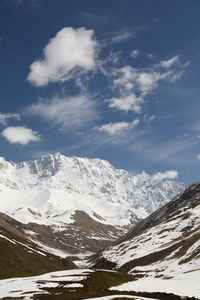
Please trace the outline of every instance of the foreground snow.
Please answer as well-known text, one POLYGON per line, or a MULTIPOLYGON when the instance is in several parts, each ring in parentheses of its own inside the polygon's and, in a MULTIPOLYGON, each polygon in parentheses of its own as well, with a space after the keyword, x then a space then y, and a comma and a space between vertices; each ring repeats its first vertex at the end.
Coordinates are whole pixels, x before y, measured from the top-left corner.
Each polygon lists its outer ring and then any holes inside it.
POLYGON ((0 293, 1 299, 7 297, 25 297, 22 299, 32 299, 33 295, 40 293, 47 294, 49 293, 43 289, 50 288, 54 288, 59 287, 61 281, 66 283, 66 288, 81 288, 84 286, 79 282, 86 279, 88 274, 93 271, 86 269, 81 270, 70 270, 53 272, 37 276, 32 277, 12 278, 8 279, 0 280, 0 293))
POLYGON ((136 281, 132 281, 115 287, 110 288, 110 290, 115 291, 126 291, 143 292, 147 292, 151 293, 155 292, 166 293, 172 293, 179 296, 196 297, 194 298, 200 299, 200 269, 192 272, 178 275, 177 277, 170 279, 163 279, 152 277, 148 277, 140 279, 136 281))

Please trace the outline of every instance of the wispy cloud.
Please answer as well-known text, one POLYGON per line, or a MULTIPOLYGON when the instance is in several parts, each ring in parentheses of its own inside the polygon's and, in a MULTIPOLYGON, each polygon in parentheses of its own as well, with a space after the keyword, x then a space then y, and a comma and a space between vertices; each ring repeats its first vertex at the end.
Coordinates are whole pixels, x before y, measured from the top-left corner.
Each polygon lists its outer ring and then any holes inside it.
POLYGON ((177 55, 167 60, 164 60, 162 61, 157 65, 163 68, 166 68, 167 69, 174 65, 175 63, 179 62, 179 55, 177 55))
POLYGON ((71 79, 76 77, 77 73, 81 71, 86 72, 95 69, 98 44, 94 36, 94 31, 83 28, 74 29, 70 27, 66 27, 59 31, 56 36, 52 38, 43 50, 44 58, 37 60, 31 64, 30 68, 30 72, 28 75, 28 79, 33 85, 38 86, 44 86, 51 82, 63 82, 71 79))
POLYGON ((151 124, 156 118, 156 116, 154 115, 144 114, 143 118, 144 116, 144 122, 147 124, 151 124))
POLYGON ((22 6, 22 5, 27 7, 28 5, 28 7, 32 6, 33 7, 38 5, 41 1, 42 0, 4 0, 5 2, 9 4, 13 4, 17 6, 22 6))
POLYGON ((96 128, 100 131, 105 132, 111 135, 116 135, 124 133, 124 132, 135 128, 139 125, 140 121, 137 119, 136 119, 131 122, 119 122, 111 123, 111 122, 98 127, 96 128))
POLYGON ((61 97, 55 96, 50 99, 41 99, 37 102, 28 107, 24 111, 27 115, 32 116, 39 118, 44 121, 48 122, 53 125, 64 131, 68 130, 73 131, 84 127, 92 122, 98 118, 98 113, 97 111, 98 105, 91 95, 80 95, 72 97, 66 96, 61 97))
POLYGON ((150 60, 156 59, 156 54, 152 53, 148 53, 147 56, 150 60))
POLYGON ((159 135, 156 139, 149 137, 150 132, 143 136, 138 139, 136 143, 130 143, 128 147, 130 151, 135 151, 142 157, 146 160, 150 160, 156 162, 161 162, 169 164, 186 164, 194 162, 194 158, 191 158, 190 155, 191 151, 198 145, 198 141, 192 137, 189 136, 178 139, 173 138, 169 139, 165 139, 159 135))
POLYGON ((0 34, 0 43, 4 42, 7 37, 8 36, 4 34, 0 34))
POLYGON ((142 53, 140 49, 135 49, 133 50, 132 50, 130 54, 131 56, 131 57, 135 59, 139 57, 142 53))
POLYGON ((125 42, 136 37, 139 33, 147 30, 147 28, 143 26, 134 26, 130 27, 126 26, 114 31, 108 32, 101 41, 104 46, 112 45, 125 42))
POLYGON ((96 25, 98 24, 102 26, 108 26, 108 24, 110 24, 114 22, 116 22, 116 15, 112 14, 96 14, 89 12, 78 12, 79 16, 87 23, 91 25, 96 25))
POLYGON ((18 121, 20 121, 20 115, 17 113, 0 113, 0 124, 2 125, 6 125, 10 119, 14 119, 18 121))

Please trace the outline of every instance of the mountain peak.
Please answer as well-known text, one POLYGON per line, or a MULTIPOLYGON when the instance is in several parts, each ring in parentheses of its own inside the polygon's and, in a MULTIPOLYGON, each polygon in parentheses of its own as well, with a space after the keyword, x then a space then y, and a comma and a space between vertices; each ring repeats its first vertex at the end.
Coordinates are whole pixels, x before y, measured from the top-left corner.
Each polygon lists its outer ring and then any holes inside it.
POLYGON ((102 223, 113 225, 130 225, 131 220, 135 221, 143 218, 156 209, 167 202, 175 195, 183 190, 183 186, 180 182, 156 180, 151 176, 145 173, 141 175, 133 175, 124 170, 116 169, 107 161, 96 158, 95 159, 72 157, 67 157, 57 152, 52 154, 45 155, 35 160, 22 162, 17 164, 9 164, 9 168, 6 168, 6 172, 0 169, 1 199, 5 199, 0 205, 0 209, 9 215, 14 216, 20 221, 24 222, 32 222, 57 225, 60 222, 71 222, 71 217, 77 210, 86 212, 92 218, 99 220, 96 216, 100 216, 102 223), (26 221, 24 215, 26 213, 26 221))

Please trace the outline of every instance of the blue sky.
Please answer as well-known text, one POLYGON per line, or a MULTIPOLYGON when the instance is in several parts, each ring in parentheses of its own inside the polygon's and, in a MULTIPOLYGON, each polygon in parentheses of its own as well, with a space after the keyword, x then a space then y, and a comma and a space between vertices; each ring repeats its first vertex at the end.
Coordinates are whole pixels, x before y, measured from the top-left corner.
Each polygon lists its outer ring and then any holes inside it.
POLYGON ((0 5, 0 127, 0 155, 9 160, 18 161, 35 158, 46 153, 60 152, 68 156, 97 157, 108 160, 116 167, 126 169, 134 173, 146 172, 150 174, 172 170, 171 179, 179 174, 179 179, 187 184, 199 180, 200 152, 200 103, 199 99, 200 89, 199 65, 200 61, 200 39, 199 35, 200 21, 200 0, 177 0, 173 1, 155 0, 66 1, 62 0, 1 0, 0 5))

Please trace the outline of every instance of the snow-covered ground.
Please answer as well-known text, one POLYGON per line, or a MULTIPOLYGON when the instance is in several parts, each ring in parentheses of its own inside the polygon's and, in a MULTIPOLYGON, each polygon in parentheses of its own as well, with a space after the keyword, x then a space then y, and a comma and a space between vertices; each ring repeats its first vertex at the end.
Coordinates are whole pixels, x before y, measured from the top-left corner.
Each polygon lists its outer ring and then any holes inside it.
POLYGON ((156 261, 154 263, 147 265, 134 267, 129 272, 133 274, 136 273, 148 273, 149 276, 155 276, 155 278, 159 271, 159 274, 166 277, 177 276, 180 274, 189 272, 195 270, 200 269, 200 259, 194 259, 184 263, 181 263, 199 251, 200 243, 200 218, 200 204, 197 207, 188 209, 185 207, 176 217, 160 223, 159 225, 155 226, 135 237, 119 244, 108 248, 103 252, 102 256, 107 260, 116 263, 117 267, 119 268, 125 264, 132 261, 146 256, 154 252, 156 258, 156 253, 169 247, 179 242, 186 240, 190 237, 196 240, 191 247, 189 247, 185 254, 184 252, 180 257, 176 255, 179 249, 172 250, 170 254, 165 259, 156 261), (192 230, 188 232, 188 228, 192 228, 192 230))
POLYGON ((195 297, 200 299, 200 203, 200 183, 195 183, 179 196, 175 199, 154 213, 145 220, 141 222, 121 240, 113 246, 107 247, 94 262, 98 267, 99 262, 105 261, 114 263, 115 269, 126 271, 133 275, 141 279, 112 288, 111 290, 122 291, 171 293, 181 296, 195 297))
POLYGON ((0 157, 0 211, 24 223, 32 222, 37 224, 54 225, 56 230, 63 230, 63 225, 67 223, 72 223, 74 213, 78 210, 84 211, 96 221, 112 225, 129 225, 131 218, 144 218, 150 213, 170 200, 178 193, 183 190, 183 185, 177 182, 166 179, 170 178, 170 174, 163 177, 158 174, 153 176, 143 173, 135 176, 124 170, 115 169, 109 162, 103 160, 72 157, 67 157, 58 153, 44 156, 34 161, 29 161, 16 164, 8 162, 0 157))
POLYGON ((7 297, 24 297, 25 300, 32 299, 33 295, 39 293, 43 293, 47 294, 49 293, 43 289, 50 288, 54 288, 59 287, 61 281, 66 283, 65 288, 81 288, 84 286, 79 282, 86 279, 88 274, 92 272, 91 270, 87 269, 83 269, 81 270, 68 270, 62 271, 52 272, 37 276, 31 277, 27 277, 13 278, 0 280, 0 295, 1 299, 7 297))
POLYGON ((150 277, 143 278, 136 281, 132 281, 121 285, 110 288, 110 290, 117 291, 126 291, 143 292, 147 292, 151 293, 155 292, 168 293, 172 293, 176 295, 182 296, 193 297, 200 299, 200 269, 195 271, 178 275, 173 278, 169 279, 165 279, 150 277))

